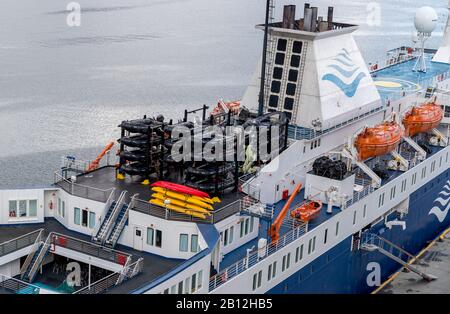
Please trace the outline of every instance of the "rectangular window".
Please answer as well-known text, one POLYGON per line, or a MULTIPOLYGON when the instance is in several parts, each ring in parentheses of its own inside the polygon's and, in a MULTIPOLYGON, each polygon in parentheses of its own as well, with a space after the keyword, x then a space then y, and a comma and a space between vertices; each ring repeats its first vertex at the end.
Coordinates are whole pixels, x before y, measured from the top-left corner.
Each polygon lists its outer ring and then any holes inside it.
POLYGON ((82 210, 82 226, 87 227, 88 223, 88 211, 86 210, 82 210))
POLYGON ((147 244, 151 246, 155 245, 154 244, 154 229, 152 228, 147 228, 147 244))
POLYGON ((261 269, 258 273, 258 289, 261 285, 262 281, 262 271, 261 269))
POLYGON ((195 272, 192 276, 191 281, 191 293, 194 293, 196 290, 196 275, 197 275, 195 272))
POLYGON ((365 204, 363 210, 363 219, 367 218, 366 217, 367 209, 367 204, 365 204))
POLYGON ((249 219, 246 219, 245 222, 245 230, 244 232, 246 236, 249 232, 249 219))
POLYGON ((29 216, 32 217, 36 217, 37 215, 37 200, 29 200, 29 216))
POLYGON ((282 259, 282 272, 284 272, 286 268, 286 258, 287 258, 285 254, 282 259))
POLYGON ((188 250, 188 235, 186 234, 180 234, 179 241, 179 251, 182 252, 187 252, 188 250))
POLYGON ((313 239, 310 239, 308 245, 308 254, 311 254, 313 250, 313 239))
POLYGON ((234 227, 233 225, 230 229, 229 236, 229 244, 231 244, 233 242, 234 238, 234 227))
POLYGON ((253 215, 250 219, 250 233, 254 232, 253 231, 254 225, 254 218, 253 215))
POLYGON ((336 224, 335 235, 336 236, 340 235, 339 234, 339 220, 336 224))
POLYGON ((240 226, 240 237, 241 239, 244 235, 244 221, 241 221, 240 226))
POLYGON ((95 228, 96 220, 96 216, 95 212, 89 212, 89 228, 93 229, 95 228))
POLYGON ((64 219, 65 215, 65 201, 62 201, 62 204, 61 215, 64 219))
POLYGON ((27 201, 25 200, 19 200, 19 217, 26 217, 27 215, 27 201))
POLYGON ((255 291, 257 287, 257 275, 256 272, 253 276, 253 279, 252 290, 255 291))
POLYGON ((356 209, 353 214, 353 225, 357 224, 356 223, 356 218, 357 214, 356 209))
POLYGON ((202 285, 202 276, 203 272, 201 269, 198 273, 197 286, 197 290, 201 289, 202 285))
POLYGON ((183 294, 183 281, 180 281, 178 285, 178 294, 183 294))
POLYGON ((172 294, 176 294, 177 285, 176 287, 176 285, 173 285, 170 290, 171 295, 172 294))
POLYGON ((17 217, 17 202, 16 200, 12 201, 10 199, 9 204, 9 217, 17 217))
POLYGON ((290 252, 287 256, 286 268, 287 270, 290 266, 290 262, 291 254, 290 252))
POLYGON ((160 230, 156 230, 156 233, 155 246, 161 248, 162 246, 162 232, 160 230))
POLYGON ((185 279, 185 293, 188 294, 190 293, 190 287, 191 285, 190 281, 190 277, 189 277, 185 279))
POLYGON ((223 242, 225 247, 226 246, 228 245, 228 232, 229 232, 227 228, 224 233, 223 242))
POLYGON ((198 252, 199 248, 198 241, 198 235, 191 235, 191 252, 198 252))
POLYGON ((74 224, 76 225, 80 225, 81 221, 81 212, 80 208, 75 207, 74 210, 74 224))
POLYGON ((62 207, 61 200, 62 199, 58 198, 58 215, 62 216, 61 215, 61 209, 62 207))
POLYGON ((324 238, 324 244, 326 244, 327 243, 328 229, 325 229, 324 238))

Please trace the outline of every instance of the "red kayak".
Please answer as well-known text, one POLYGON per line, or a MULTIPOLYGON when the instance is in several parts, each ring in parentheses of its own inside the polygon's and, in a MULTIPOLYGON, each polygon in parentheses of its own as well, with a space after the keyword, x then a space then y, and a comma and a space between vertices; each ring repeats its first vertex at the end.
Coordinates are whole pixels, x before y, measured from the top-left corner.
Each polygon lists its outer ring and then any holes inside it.
POLYGON ((200 197, 205 197, 207 198, 211 197, 205 192, 192 188, 182 185, 169 182, 165 181, 159 181, 152 184, 150 185, 153 187, 159 187, 174 191, 175 192, 192 195, 200 197))

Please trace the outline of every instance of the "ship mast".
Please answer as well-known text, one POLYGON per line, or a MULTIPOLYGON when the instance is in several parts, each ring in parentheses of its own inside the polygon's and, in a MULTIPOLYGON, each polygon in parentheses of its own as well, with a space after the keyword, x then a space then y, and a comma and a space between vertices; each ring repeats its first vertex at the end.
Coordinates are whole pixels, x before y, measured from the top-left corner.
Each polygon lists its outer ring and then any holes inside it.
POLYGON ((274 4, 272 4, 273 0, 267 0, 266 4, 266 8, 265 25, 264 32, 263 53, 262 58, 261 75, 260 90, 259 95, 258 116, 262 116, 264 112, 265 92, 266 75, 267 55, 267 50, 269 31, 269 22, 271 18, 272 9, 274 4))

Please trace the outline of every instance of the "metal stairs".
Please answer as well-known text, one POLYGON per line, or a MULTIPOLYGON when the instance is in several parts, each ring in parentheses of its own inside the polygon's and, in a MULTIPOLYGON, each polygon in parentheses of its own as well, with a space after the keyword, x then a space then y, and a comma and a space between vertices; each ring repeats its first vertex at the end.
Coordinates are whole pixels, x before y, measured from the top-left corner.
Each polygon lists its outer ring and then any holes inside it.
POLYGON ((137 194, 132 197, 132 198, 129 204, 123 204, 118 214, 113 227, 105 243, 108 246, 114 248, 122 233, 125 226, 126 222, 128 219, 129 210, 134 207, 135 200, 137 196, 137 194))
POLYGON ((32 250, 28 256, 22 267, 20 272, 21 274, 21 279, 28 282, 32 282, 34 279, 40 266, 41 266, 44 259, 48 253, 50 249, 51 241, 51 235, 49 235, 44 243, 40 242, 38 245, 36 250, 32 250))
POLYGON ((377 251, 393 260, 397 262, 410 271, 415 273, 423 278, 428 281, 436 280, 437 278, 435 275, 428 274, 418 268, 419 265, 413 265, 413 263, 416 259, 413 255, 409 253, 400 247, 389 241, 372 233, 363 234, 361 245, 361 249, 365 250, 370 252, 377 251))
POLYGON ((111 200, 108 201, 105 207, 109 208, 108 209, 104 219, 100 227, 95 235, 92 239, 95 242, 102 245, 106 242, 113 229, 116 224, 118 216, 122 213, 127 210, 125 202, 125 199, 128 192, 123 190, 117 201, 111 200))

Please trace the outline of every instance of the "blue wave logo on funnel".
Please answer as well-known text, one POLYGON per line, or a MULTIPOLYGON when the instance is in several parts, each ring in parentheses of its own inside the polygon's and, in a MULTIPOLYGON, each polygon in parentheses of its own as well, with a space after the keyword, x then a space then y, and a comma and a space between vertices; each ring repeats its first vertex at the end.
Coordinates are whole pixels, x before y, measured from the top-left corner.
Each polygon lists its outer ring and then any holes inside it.
POLYGON ((439 197, 433 202, 437 204, 430 210, 429 215, 433 214, 436 216, 440 223, 442 223, 446 218, 450 209, 450 181, 447 181, 446 185, 443 187, 443 191, 439 193, 439 197))
POLYGON ((328 68, 336 70, 338 74, 330 73, 325 74, 322 78, 323 81, 329 81, 336 85, 347 97, 351 98, 355 95, 357 91, 361 81, 367 76, 355 63, 346 49, 342 49, 342 51, 333 59, 334 63, 329 65, 328 64, 328 68))

